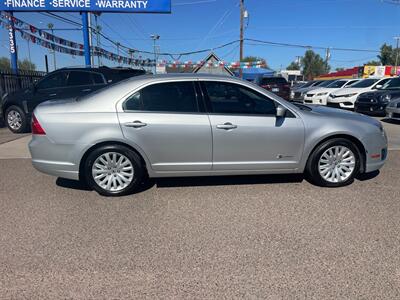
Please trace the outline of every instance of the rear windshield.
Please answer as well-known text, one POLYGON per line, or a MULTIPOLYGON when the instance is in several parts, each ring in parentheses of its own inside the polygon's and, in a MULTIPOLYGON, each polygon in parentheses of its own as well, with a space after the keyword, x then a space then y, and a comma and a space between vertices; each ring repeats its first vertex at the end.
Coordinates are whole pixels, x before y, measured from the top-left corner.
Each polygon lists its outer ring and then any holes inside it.
POLYGON ((268 78, 263 78, 261 82, 262 85, 273 84, 287 84, 287 82, 285 78, 281 77, 270 77, 268 78))
POLYGON ((369 87, 371 86, 379 80, 380 79, 366 79, 362 80, 356 83, 351 86, 353 88, 362 88, 369 87))

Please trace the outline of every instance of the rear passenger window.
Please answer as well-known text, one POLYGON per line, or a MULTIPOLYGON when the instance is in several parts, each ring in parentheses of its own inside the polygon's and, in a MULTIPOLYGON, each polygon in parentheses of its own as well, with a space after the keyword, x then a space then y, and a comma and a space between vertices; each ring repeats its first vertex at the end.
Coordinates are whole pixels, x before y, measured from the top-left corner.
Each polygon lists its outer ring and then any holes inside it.
POLYGON ((169 83, 163 83, 151 85, 130 96, 125 102, 123 106, 124 110, 139 110, 146 111, 169 112, 186 112, 188 113, 199 112, 199 110, 193 83, 191 82, 173 82, 169 83))
POLYGON ((70 86, 90 85, 94 84, 92 82, 91 72, 72 71, 71 71, 68 78, 67 85, 70 86))
POLYGON ((94 84, 104 84, 104 80, 102 75, 98 73, 92 73, 92 76, 94 84))

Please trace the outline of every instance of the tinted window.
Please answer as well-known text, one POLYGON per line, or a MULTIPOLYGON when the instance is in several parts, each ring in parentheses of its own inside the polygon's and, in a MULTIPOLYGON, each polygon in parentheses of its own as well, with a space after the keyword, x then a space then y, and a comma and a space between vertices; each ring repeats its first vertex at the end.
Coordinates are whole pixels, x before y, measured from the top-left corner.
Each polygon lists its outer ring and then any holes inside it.
POLYGON ((382 89, 400 89, 400 78, 393 78, 389 80, 383 84, 382 89))
POLYGON ((379 80, 377 79, 366 79, 362 80, 356 83, 351 86, 353 88, 360 88, 369 87, 371 86, 379 80))
POLYGON ((310 81, 301 86, 301 88, 309 87, 313 85, 315 82, 316 81, 310 81))
POLYGON ((37 88, 40 89, 44 89, 61 87, 66 85, 67 72, 57 72, 57 73, 50 75, 39 82, 37 88))
POLYGON ((212 112, 216 113, 237 114, 271 114, 275 115, 276 112, 275 103, 263 95, 240 85, 230 83, 214 82, 204 82, 211 105, 212 112))
POLYGON ((271 77, 269 78, 263 78, 261 83, 262 85, 275 84, 287 84, 287 82, 285 78, 281 77, 271 77))
POLYGON ((91 74, 90 72, 71 71, 68 77, 68 80, 67 85, 70 86, 89 85, 93 84, 91 74))
POLYGON ((104 84, 104 80, 102 75, 98 73, 90 73, 92 74, 93 82, 96 84, 104 84))
POLYGON ((348 81, 342 80, 338 80, 333 82, 327 87, 330 88, 340 88, 344 86, 344 84, 348 81))
POLYGON ((325 80, 327 81, 323 81, 317 86, 322 87, 327 87, 334 81, 332 80, 325 80))
POLYGON ((197 112, 199 111, 193 83, 191 82, 174 82, 172 83, 164 83, 151 85, 144 88, 127 99, 127 100, 124 104, 124 110, 130 110, 157 111, 162 112, 197 112))

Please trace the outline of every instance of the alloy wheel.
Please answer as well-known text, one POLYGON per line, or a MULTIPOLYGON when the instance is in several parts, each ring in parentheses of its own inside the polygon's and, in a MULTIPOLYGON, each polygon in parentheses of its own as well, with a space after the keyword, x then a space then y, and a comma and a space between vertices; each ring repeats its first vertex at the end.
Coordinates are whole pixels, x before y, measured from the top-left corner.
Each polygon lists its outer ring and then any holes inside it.
POLYGON ((318 167, 319 173, 324 180, 331 183, 338 183, 343 182, 350 178, 353 173, 355 169, 356 163, 356 158, 354 154, 350 149, 345 146, 334 146, 327 149, 321 156, 318 162, 318 167))
POLYGON ((8 113, 7 117, 7 121, 10 128, 16 131, 20 129, 22 125, 22 119, 21 115, 18 111, 14 110, 10 110, 8 113))
POLYGON ((133 181, 134 177, 134 168, 132 163, 129 158, 122 154, 117 152, 107 152, 100 155, 94 162, 92 168, 92 175, 94 180, 98 186, 107 191, 112 192, 116 192, 120 191, 124 189, 133 181))

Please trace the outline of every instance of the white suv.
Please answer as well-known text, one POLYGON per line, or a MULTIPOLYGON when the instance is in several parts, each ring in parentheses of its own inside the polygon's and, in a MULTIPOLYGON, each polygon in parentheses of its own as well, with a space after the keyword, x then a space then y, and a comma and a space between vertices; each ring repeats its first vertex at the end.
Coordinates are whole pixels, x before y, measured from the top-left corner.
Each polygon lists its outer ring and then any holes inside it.
POLYGON ((360 94, 378 88, 383 85, 387 81, 392 78, 368 78, 358 81, 360 82, 355 83, 350 87, 338 90, 338 91, 331 93, 327 99, 327 105, 332 107, 348 109, 354 109, 354 105, 357 98, 360 94))
POLYGON ((359 81, 361 79, 340 79, 331 83, 331 84, 324 88, 320 88, 310 91, 305 95, 304 99, 304 103, 308 104, 312 104, 327 105, 327 99, 330 94, 337 91, 342 88, 348 87, 355 83, 359 81))

